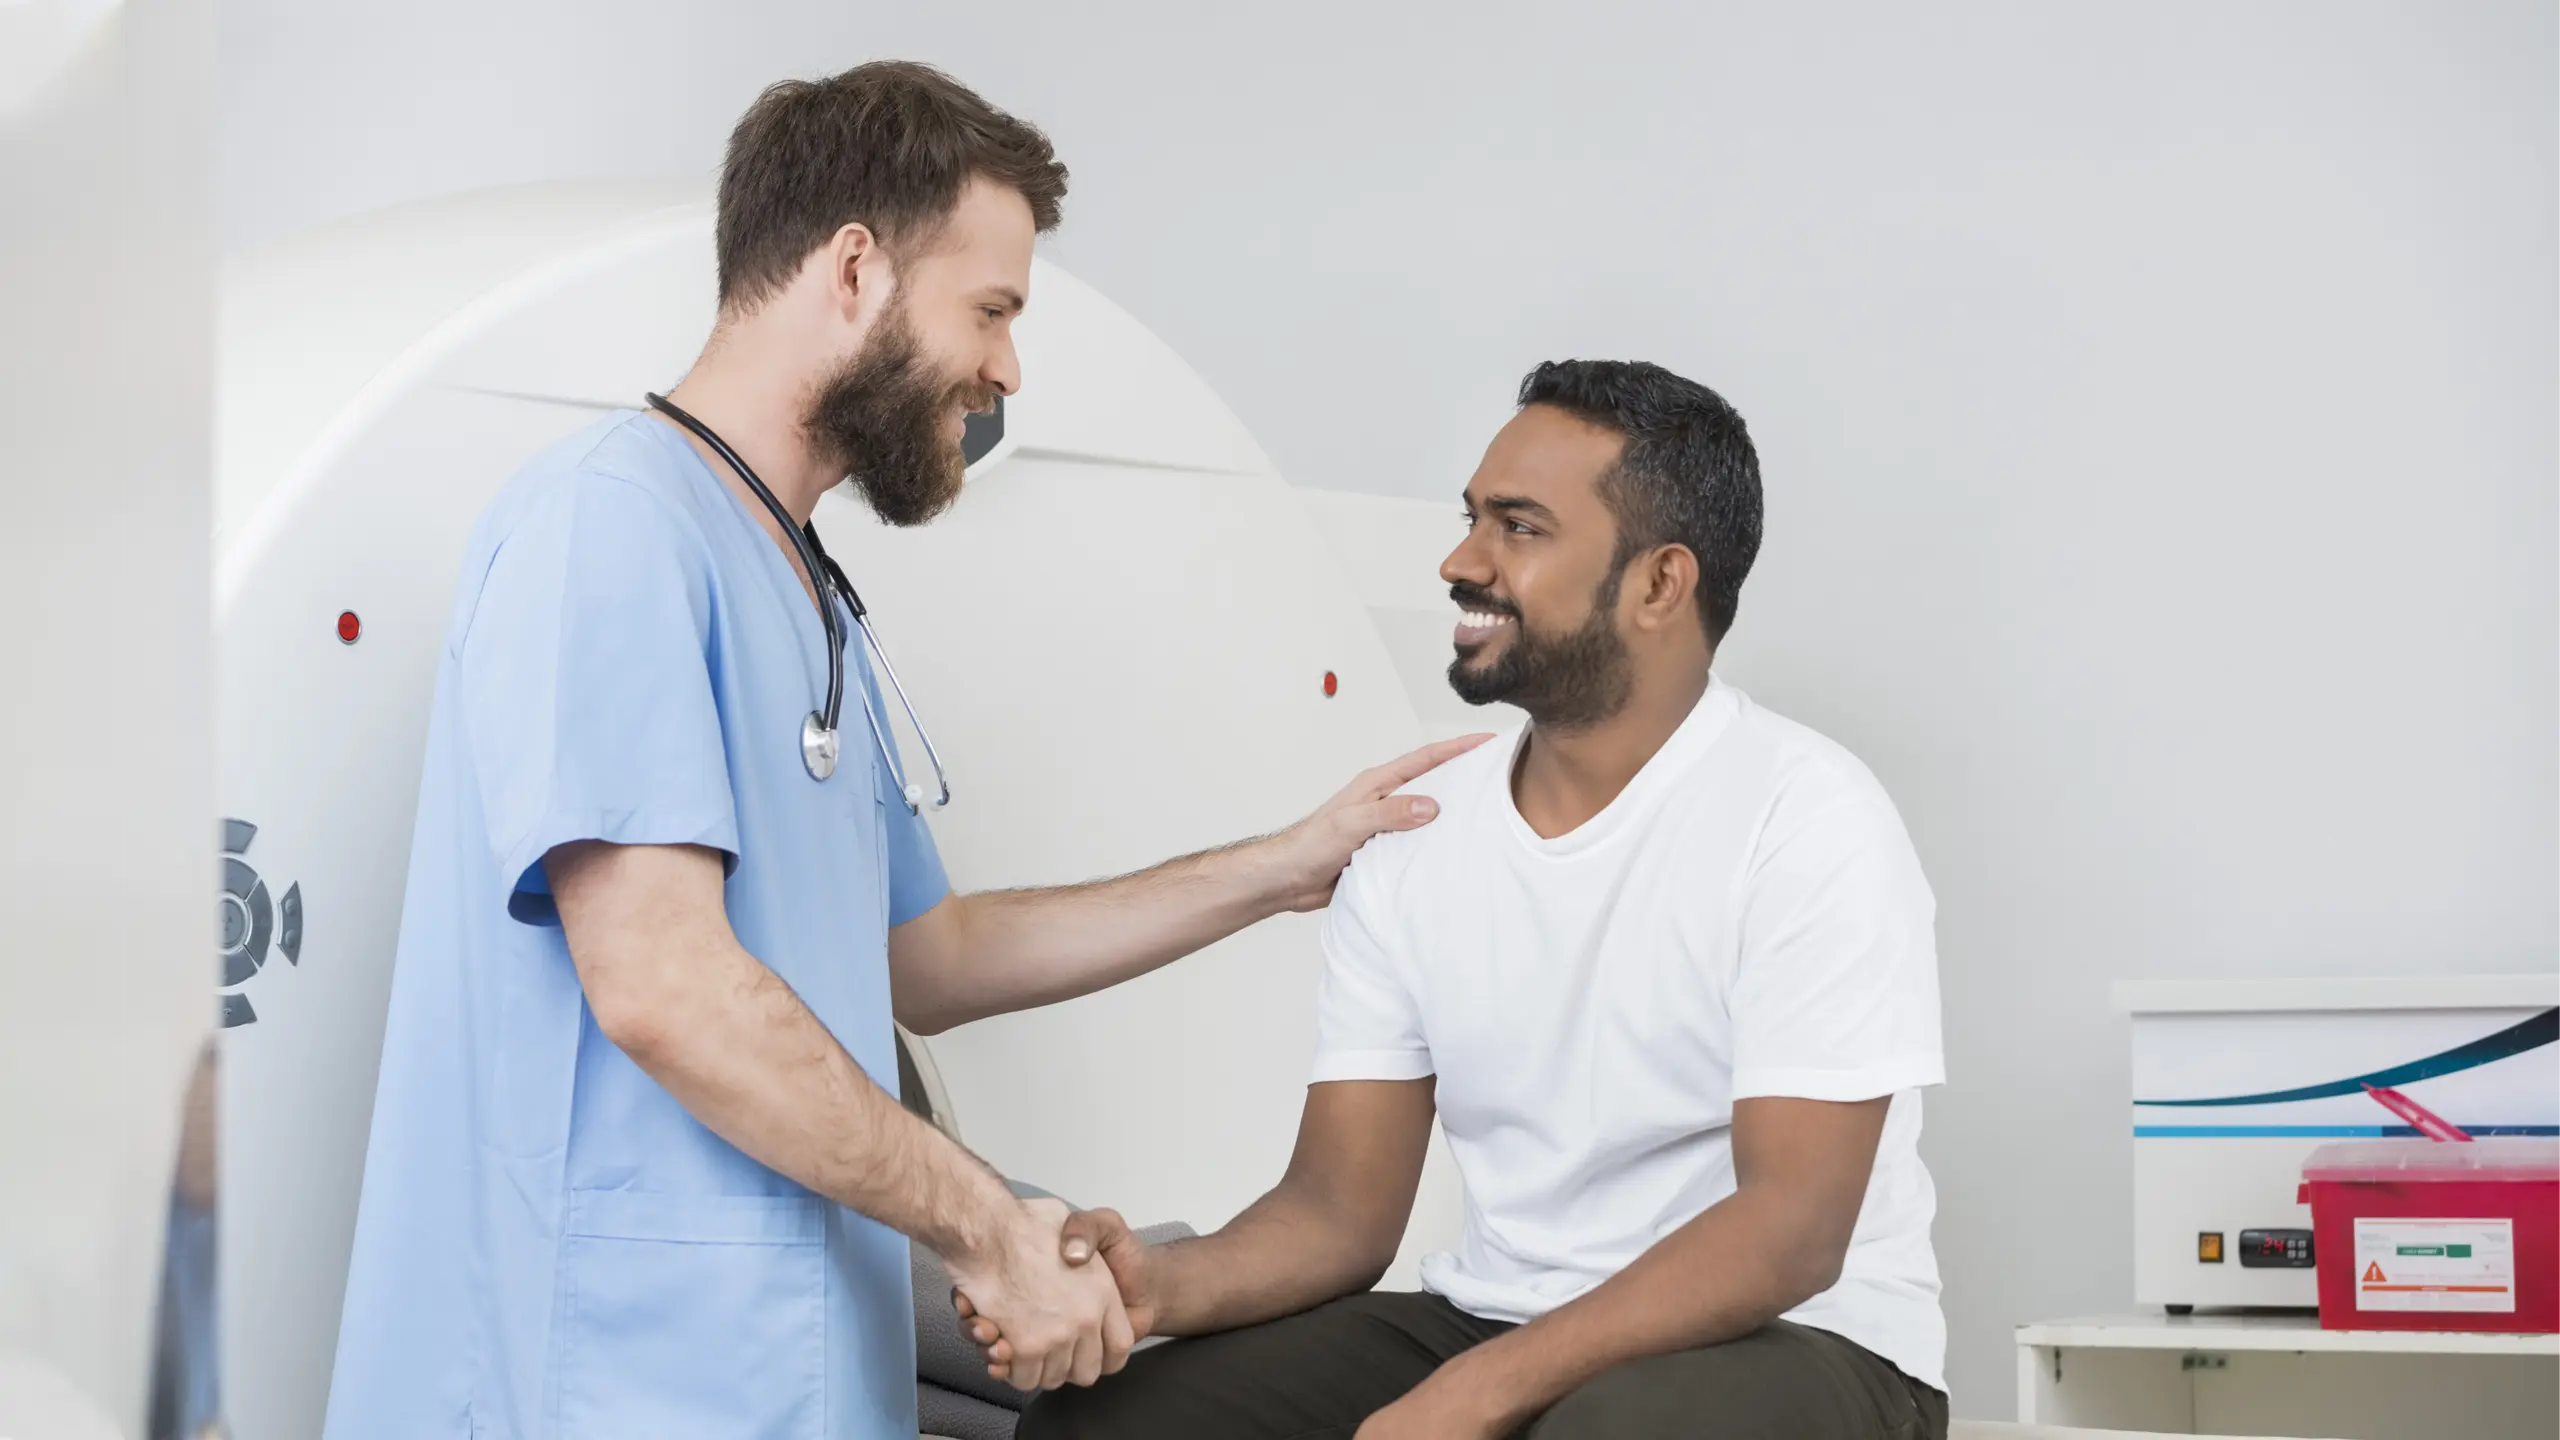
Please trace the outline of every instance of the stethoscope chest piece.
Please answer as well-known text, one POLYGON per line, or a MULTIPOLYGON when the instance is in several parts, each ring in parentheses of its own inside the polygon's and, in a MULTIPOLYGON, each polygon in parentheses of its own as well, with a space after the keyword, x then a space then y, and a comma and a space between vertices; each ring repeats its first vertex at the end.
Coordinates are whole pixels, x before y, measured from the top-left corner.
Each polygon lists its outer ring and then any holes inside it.
POLYGON ((802 743, 804 766, 813 779, 824 782, 834 773, 839 757, 839 732, 827 726, 822 714, 812 711, 804 720, 802 743))

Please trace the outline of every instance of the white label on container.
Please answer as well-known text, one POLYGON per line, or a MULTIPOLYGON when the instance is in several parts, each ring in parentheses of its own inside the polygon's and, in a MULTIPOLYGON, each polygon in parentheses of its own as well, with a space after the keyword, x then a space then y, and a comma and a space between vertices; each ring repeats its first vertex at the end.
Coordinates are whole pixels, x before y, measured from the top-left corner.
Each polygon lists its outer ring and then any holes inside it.
POLYGON ((2378 1218, 2356 1220, 2354 1260, 2357 1274, 2357 1307, 2360 1311, 2515 1312, 2514 1228, 2510 1219, 2424 1219, 2378 1218))

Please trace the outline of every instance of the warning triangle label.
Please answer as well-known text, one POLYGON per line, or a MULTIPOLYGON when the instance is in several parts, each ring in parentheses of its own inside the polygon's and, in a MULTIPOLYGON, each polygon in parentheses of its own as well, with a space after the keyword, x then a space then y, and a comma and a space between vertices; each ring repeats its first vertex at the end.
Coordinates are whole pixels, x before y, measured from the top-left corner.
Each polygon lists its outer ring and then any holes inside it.
POLYGON ((2362 1278, 2362 1283, 2381 1283, 2386 1281, 2386 1277, 2377 1262, 2369 1262, 2362 1278))

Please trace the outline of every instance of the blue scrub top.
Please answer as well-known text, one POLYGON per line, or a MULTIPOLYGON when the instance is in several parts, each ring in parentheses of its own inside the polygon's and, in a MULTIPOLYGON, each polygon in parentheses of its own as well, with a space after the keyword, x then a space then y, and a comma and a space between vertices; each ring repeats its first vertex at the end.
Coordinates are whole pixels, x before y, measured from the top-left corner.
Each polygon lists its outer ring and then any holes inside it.
MULTIPOLYGON (((804 772, 799 732, 827 684, 822 623, 783 553, 685 441, 662 421, 625 411, 553 447, 525 467, 479 521, 464 565, 435 696, 368 1155, 325 1433, 334 1440, 632 1440, 646 1436, 881 1438, 916 1434, 913 1320, 907 1240, 750 1159, 699 1123, 600 1033, 585 1003, 540 866, 551 848, 576 840, 712 846, 729 856, 726 913, 742 945, 777 973, 884 1089, 897 1089, 885 936, 948 893, 930 833, 897 799, 859 713, 847 708, 840 769, 823 784, 804 772)), ((881 707, 856 629, 848 622, 849 701, 881 707)))

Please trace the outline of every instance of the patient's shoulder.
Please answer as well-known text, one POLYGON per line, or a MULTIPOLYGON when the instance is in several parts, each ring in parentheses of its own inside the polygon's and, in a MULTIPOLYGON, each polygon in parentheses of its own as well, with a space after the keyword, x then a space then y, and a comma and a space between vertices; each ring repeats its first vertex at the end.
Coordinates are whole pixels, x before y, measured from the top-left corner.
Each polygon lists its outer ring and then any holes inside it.
POLYGON ((1478 822, 1495 811, 1507 795, 1510 768, 1518 752, 1521 726, 1514 724, 1464 754, 1447 761, 1403 788, 1399 793, 1429 797, 1441 807, 1437 819, 1415 830, 1379 838, 1405 842, 1390 850, 1426 850, 1458 842, 1462 835, 1474 832, 1478 822))
POLYGON ((1384 885, 1410 865, 1415 857, 1443 847, 1462 844, 1492 811, 1493 804, 1501 795, 1508 764, 1518 748, 1519 728, 1516 724, 1466 753, 1445 762, 1399 790, 1398 794, 1429 797, 1440 806, 1438 817, 1415 830, 1376 835, 1353 854, 1352 869, 1375 885, 1384 885))
POLYGON ((1766 850, 1808 833, 1861 833, 1880 838, 1904 836, 1900 813, 1878 777, 1852 750, 1811 727, 1765 709, 1742 697, 1733 761, 1755 773, 1753 787, 1763 796, 1759 809, 1759 849, 1766 850))
POLYGON ((1498 792, 1499 783, 1518 748, 1521 726, 1515 723, 1471 750, 1444 762, 1403 788, 1400 793, 1429 796, 1444 807, 1479 805, 1498 792))

